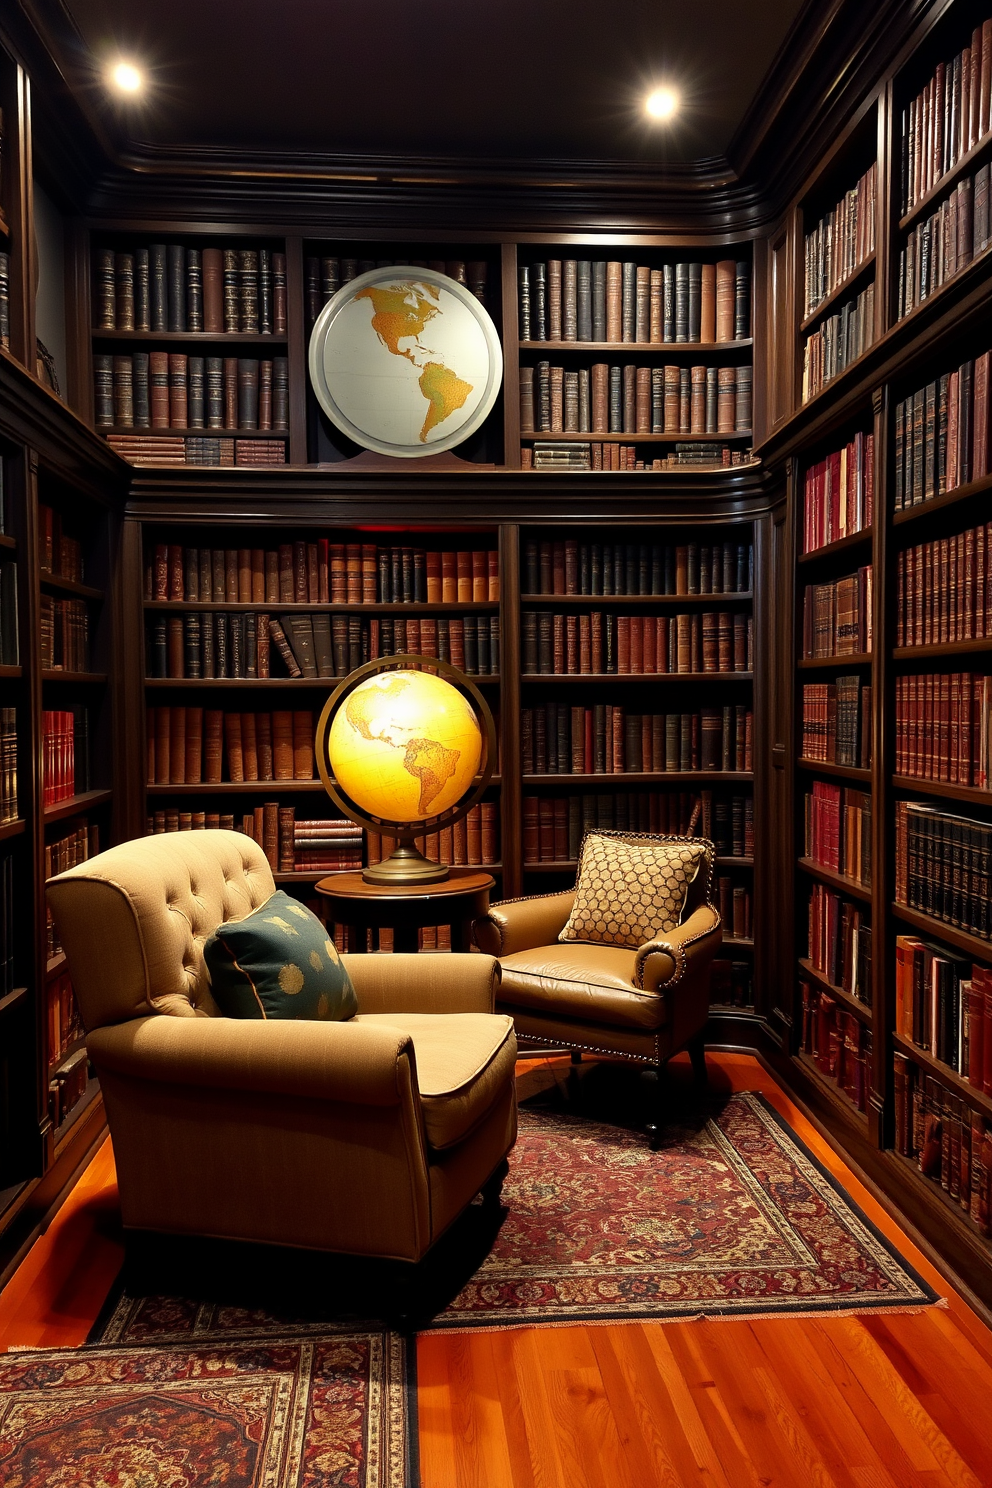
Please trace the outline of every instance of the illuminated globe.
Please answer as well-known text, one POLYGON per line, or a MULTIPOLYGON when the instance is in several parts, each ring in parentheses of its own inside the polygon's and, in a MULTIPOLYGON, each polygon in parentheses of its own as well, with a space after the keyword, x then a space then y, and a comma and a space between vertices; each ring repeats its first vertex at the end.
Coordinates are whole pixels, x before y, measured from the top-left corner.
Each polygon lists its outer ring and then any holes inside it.
POLYGON ((336 711, 328 736, 327 753, 332 772, 339 788, 367 813, 390 822, 421 823, 457 804, 472 784, 481 764, 483 744, 478 720, 466 697, 441 677, 412 670, 383 673, 369 677, 355 688, 336 711))

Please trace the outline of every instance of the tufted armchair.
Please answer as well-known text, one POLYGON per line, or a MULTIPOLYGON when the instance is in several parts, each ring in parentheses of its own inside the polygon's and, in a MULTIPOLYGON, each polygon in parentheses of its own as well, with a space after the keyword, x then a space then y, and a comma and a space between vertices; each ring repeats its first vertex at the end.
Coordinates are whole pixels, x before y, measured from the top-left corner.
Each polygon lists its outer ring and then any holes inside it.
MULTIPOLYGON (((557 940, 572 911, 576 890, 495 903, 474 925, 474 937, 480 950, 499 958, 502 973, 497 1008, 512 1015, 518 1036, 534 1045, 571 1051, 575 1063, 584 1051, 623 1058, 642 1064, 655 1082, 666 1060, 687 1048, 697 1079, 705 1080, 705 1030, 709 1015, 709 972, 722 937, 720 915, 712 903, 713 845, 696 838, 707 850, 701 865, 688 889, 679 925, 672 931, 633 949, 598 943, 557 940)), ((686 840, 632 834, 632 839, 642 843, 686 840)), ((654 1144, 659 1140, 657 1123, 647 1126, 654 1144)))
POLYGON ((493 958, 477 956, 345 955, 360 1009, 348 1022, 242 1021, 222 1017, 212 998, 203 959, 203 943, 219 923, 242 918, 264 903, 275 887, 262 850, 246 836, 223 830, 147 837, 115 847, 49 881, 48 895, 87 1032, 87 1050, 100 1079, 115 1151, 124 1224, 127 1228, 230 1238, 417 1261, 480 1190, 495 1201, 516 1132, 513 1021, 492 1011, 500 972, 493 958))

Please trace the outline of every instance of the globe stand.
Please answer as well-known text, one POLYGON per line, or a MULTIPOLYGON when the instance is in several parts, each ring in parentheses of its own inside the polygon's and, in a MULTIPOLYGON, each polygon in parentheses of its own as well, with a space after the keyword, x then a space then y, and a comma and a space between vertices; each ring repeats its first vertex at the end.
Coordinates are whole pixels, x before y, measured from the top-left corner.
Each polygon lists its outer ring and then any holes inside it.
POLYGON ((377 864, 367 866, 362 872, 363 880, 368 883, 398 887, 443 881, 449 877, 448 866, 435 862, 425 857, 415 845, 414 834, 401 834, 399 842, 389 858, 377 864))

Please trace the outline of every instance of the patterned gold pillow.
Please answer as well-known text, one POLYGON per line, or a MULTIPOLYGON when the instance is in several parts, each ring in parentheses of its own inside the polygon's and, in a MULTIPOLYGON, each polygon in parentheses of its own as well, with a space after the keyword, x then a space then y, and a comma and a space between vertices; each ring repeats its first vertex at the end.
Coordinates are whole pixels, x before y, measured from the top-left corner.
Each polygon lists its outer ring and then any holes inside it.
POLYGON ((708 845, 705 841, 651 840, 589 832, 583 839, 573 909, 558 941, 593 942, 635 949, 678 926, 689 886, 705 864, 708 845))

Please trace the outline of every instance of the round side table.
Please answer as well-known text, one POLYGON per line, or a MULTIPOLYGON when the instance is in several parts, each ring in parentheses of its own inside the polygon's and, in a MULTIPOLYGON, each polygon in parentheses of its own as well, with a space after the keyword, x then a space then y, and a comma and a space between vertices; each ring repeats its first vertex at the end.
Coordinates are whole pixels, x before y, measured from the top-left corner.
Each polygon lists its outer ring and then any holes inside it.
POLYGON ((316 889, 328 902, 329 919, 355 927, 359 934, 368 929, 393 928, 395 951, 417 951, 417 930, 438 925, 451 925, 453 951, 470 951, 472 921, 488 912, 489 892, 496 882, 490 874, 470 868, 451 867, 448 879, 433 883, 404 887, 370 884, 364 881, 361 872, 339 873, 318 881, 316 889))

